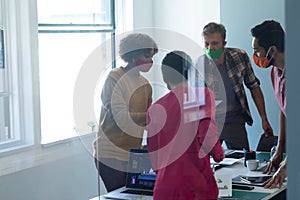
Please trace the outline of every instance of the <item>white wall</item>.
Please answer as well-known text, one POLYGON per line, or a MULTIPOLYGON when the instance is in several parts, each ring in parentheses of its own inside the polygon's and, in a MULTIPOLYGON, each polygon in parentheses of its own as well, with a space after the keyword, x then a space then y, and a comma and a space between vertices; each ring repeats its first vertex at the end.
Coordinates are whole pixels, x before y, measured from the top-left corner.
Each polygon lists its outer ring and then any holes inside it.
POLYGON ((199 44, 202 40, 201 33, 204 25, 211 21, 220 21, 220 11, 219 0, 212 0, 208 1, 202 0, 188 0, 184 1, 180 0, 154 0, 154 26, 158 28, 169 29, 177 32, 186 36, 193 40, 199 44))
POLYGON ((159 47, 159 53, 154 58, 154 65, 149 73, 144 74, 152 84, 153 88, 153 96, 155 101, 157 99, 167 92, 165 84, 163 83, 160 68, 160 63, 165 54, 173 50, 182 50, 186 52, 195 60, 201 54, 202 50, 201 45, 202 40, 201 31, 203 29, 204 25, 211 21, 219 21, 220 19, 219 0, 203 1, 205 0, 189 0, 185 1, 179 0, 134 0, 134 29, 138 29, 146 32, 153 36, 159 47))
MULTIPOLYGON (((252 44, 251 28, 265 20, 273 19, 280 22, 284 29, 285 27, 285 2, 281 0, 263 0, 265 1, 257 0, 246 1, 232 0, 228 0, 224 1, 220 1, 221 13, 220 17, 221 19, 221 23, 224 24, 227 30, 227 47, 235 47, 244 49, 248 54, 252 63, 253 68, 256 75, 261 80, 261 87, 265 97, 266 107, 268 117, 275 134, 278 135, 279 125, 279 107, 274 95, 270 79, 270 69, 260 69, 253 63, 252 58, 253 51, 252 44)), ((261 120, 250 94, 248 90, 247 91, 248 101, 254 122, 253 126, 247 126, 248 135, 251 149, 256 149, 259 138, 263 131, 261 124, 261 120)))
MULTIPOLYGON (((54 156, 53 153, 45 154, 44 160, 46 160, 50 157, 54 160, 50 162, 46 162, 42 164, 12 173, 6 175, 0 176, 0 199, 3 200, 76 200, 87 200, 98 195, 97 173, 91 153, 86 150, 80 143, 75 145, 67 145, 65 151, 55 151, 54 156), (70 156, 61 156, 65 154, 70 154, 70 156), (67 151, 71 151, 75 153, 65 152, 67 151), (55 159, 55 157, 60 157, 64 157, 55 159)), ((21 161, 21 159, 15 163, 16 168, 26 165, 34 160, 34 154, 29 159, 21 161)), ((101 192, 104 192, 103 187, 101 192)))

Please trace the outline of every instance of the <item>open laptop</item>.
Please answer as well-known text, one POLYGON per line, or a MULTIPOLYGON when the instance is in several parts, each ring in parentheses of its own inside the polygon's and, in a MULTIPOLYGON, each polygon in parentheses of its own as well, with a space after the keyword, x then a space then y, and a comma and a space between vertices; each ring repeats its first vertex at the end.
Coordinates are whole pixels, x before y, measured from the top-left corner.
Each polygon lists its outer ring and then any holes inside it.
POLYGON ((152 199, 153 194, 153 190, 156 178, 156 174, 152 171, 152 167, 149 155, 147 150, 143 149, 131 149, 128 164, 127 174, 126 179, 126 183, 125 187, 123 187, 105 194, 104 197, 110 199, 140 199, 141 195, 143 196, 143 199, 152 199))

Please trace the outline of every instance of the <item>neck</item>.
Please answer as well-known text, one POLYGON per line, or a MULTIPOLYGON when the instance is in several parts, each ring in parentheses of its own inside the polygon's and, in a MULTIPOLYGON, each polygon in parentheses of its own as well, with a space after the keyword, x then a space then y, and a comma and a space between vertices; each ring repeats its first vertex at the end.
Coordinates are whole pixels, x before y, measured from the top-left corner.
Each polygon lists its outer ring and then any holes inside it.
POLYGON ((136 68, 135 64, 131 63, 128 63, 126 67, 125 68, 126 72, 131 75, 135 76, 139 76, 140 74, 138 68, 136 68))
POLYGON ((223 52, 221 56, 219 56, 221 57, 215 60, 214 61, 217 66, 221 66, 224 65, 225 57, 225 53, 223 52))
POLYGON ((274 63, 274 66, 278 67, 279 69, 283 70, 285 65, 284 54, 278 54, 278 58, 277 56, 276 59, 274 63))

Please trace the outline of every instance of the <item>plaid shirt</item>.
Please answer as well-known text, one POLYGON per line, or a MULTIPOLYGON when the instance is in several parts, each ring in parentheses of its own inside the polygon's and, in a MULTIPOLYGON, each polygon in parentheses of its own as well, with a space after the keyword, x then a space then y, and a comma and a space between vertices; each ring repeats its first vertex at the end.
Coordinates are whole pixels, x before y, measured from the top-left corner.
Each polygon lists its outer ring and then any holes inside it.
MULTIPOLYGON (((246 121, 250 125, 254 124, 252 119, 246 96, 245 90, 243 84, 244 83, 249 90, 259 87, 260 83, 258 78, 255 75, 252 68, 251 63, 248 56, 246 52, 240 49, 232 48, 224 48, 225 56, 225 65, 229 79, 230 79, 235 93, 239 101, 244 112, 242 113, 246 121)), ((196 65, 196 68, 200 74, 199 76, 204 73, 205 81, 206 86, 213 90, 217 99, 220 95, 220 90, 219 86, 218 81, 221 80, 221 76, 215 64, 204 55, 203 55, 198 58, 196 65)))

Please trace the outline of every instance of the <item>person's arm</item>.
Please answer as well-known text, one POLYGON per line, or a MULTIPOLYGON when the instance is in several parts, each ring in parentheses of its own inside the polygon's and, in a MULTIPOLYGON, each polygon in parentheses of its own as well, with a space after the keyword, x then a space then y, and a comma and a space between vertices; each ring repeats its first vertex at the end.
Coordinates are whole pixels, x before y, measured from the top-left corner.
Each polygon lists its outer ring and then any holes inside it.
POLYGON ((272 172, 273 168, 277 169, 278 168, 283 156, 284 148, 285 150, 286 134, 286 118, 283 112, 281 110, 280 115, 280 128, 279 133, 278 142, 275 154, 273 156, 270 160, 270 161, 266 169, 263 173, 265 173, 269 174, 272 172))
POLYGON ((281 188, 283 182, 284 182, 287 172, 286 173, 287 169, 287 157, 282 163, 278 170, 275 173, 272 177, 272 178, 267 181, 263 183, 264 188, 271 188, 269 189, 276 187, 278 185, 279 188, 281 188))
MULTIPOLYGON (((140 132, 141 126, 145 126, 146 120, 146 114, 147 108, 143 111, 139 112, 129 111, 135 109, 130 109, 130 96, 127 100, 126 96, 130 95, 132 88, 125 88, 126 84, 123 84, 126 79, 119 78, 118 75, 111 74, 106 81, 105 86, 105 92, 102 92, 102 96, 101 94, 103 104, 110 110, 111 117, 113 118, 119 128, 124 132, 133 134, 140 132)), ((140 102, 144 103, 146 108, 150 105, 148 105, 151 101, 152 90, 150 84, 148 86, 144 86, 148 93, 149 98, 145 99, 142 95, 140 102)), ((139 100, 135 99, 136 103, 139 100)), ((134 98, 139 98, 138 96, 134 98)), ((136 104, 131 104, 134 106, 136 104)))
MULTIPOLYGON (((146 114, 147 110, 144 112, 130 112, 130 115, 134 122, 136 122, 138 125, 143 126, 145 125, 146 119, 146 114)), ((147 105, 147 109, 149 108, 152 103, 152 88, 149 83, 149 85, 147 85, 146 89, 148 94, 147 105)))
POLYGON ((224 158, 224 150, 221 145, 218 135, 218 130, 217 126, 215 122, 215 100, 213 92, 209 89, 205 87, 205 106, 203 106, 199 109, 205 110, 205 114, 201 120, 200 121, 199 126, 202 127, 198 129, 199 133, 198 136, 200 137, 198 138, 200 145, 201 143, 201 148, 199 152, 199 157, 202 158, 206 156, 207 155, 211 155, 216 162, 221 162, 224 158))
POLYGON ((153 117, 154 113, 151 113, 151 110, 149 109, 146 115, 146 121, 147 139, 147 148, 149 152, 151 162, 153 169, 157 174, 158 170, 157 163, 157 159, 158 153, 157 155, 158 145, 157 137, 156 133, 155 124, 151 123, 151 117, 153 117))
POLYGON ((273 136, 273 130, 270 124, 269 123, 266 113, 265 108, 265 103, 263 94, 260 87, 258 85, 258 87, 251 89, 251 94, 256 106, 262 121, 262 127, 264 131, 265 136, 273 136))
POLYGON ((244 78, 244 82, 250 91, 253 99, 258 111, 262 121, 262 127, 264 131, 265 136, 273 135, 273 130, 269 122, 266 114, 264 97, 260 87, 260 83, 259 79, 255 76, 249 57, 246 53, 242 55, 245 63, 244 78))
POLYGON ((280 128, 278 142, 277 149, 281 154, 283 153, 285 149, 286 139, 286 118, 283 112, 281 110, 280 115, 280 128))

